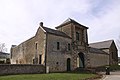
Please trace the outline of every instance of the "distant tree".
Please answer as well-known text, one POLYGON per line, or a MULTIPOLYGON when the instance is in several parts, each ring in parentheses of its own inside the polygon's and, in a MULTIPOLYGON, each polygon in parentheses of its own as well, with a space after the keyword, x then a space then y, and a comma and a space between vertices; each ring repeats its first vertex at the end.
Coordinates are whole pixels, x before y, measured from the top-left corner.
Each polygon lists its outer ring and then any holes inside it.
POLYGON ((119 55, 120 57, 120 35, 119 38, 117 40, 117 46, 119 55))
POLYGON ((117 44, 119 51, 120 49, 120 35, 119 38, 117 40, 117 44))
POLYGON ((7 52, 7 47, 6 49, 5 43, 0 43, 0 52, 7 52))

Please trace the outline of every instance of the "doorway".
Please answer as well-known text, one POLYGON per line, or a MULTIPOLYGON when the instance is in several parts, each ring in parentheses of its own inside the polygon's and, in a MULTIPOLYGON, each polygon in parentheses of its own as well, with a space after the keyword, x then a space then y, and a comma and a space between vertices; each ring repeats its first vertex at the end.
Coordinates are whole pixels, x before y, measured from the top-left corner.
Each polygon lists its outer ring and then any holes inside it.
POLYGON ((69 58, 67 58, 67 71, 71 71, 71 59, 69 58))
POLYGON ((42 62, 42 55, 39 55, 39 64, 43 63, 42 62))
POLYGON ((80 68, 84 68, 85 66, 85 62, 84 55, 81 51, 79 54, 78 52, 79 58, 79 66, 80 68))

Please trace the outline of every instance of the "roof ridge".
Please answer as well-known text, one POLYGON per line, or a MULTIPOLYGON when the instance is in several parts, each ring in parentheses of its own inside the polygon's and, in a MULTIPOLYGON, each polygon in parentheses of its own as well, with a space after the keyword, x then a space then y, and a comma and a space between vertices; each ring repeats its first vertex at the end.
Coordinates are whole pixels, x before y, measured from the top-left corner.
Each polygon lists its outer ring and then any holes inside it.
POLYGON ((46 27, 43 27, 44 30, 49 33, 61 36, 69 38, 72 38, 63 32, 58 30, 57 30, 46 27))
POLYGON ((89 44, 101 43, 105 42, 114 41, 112 38, 111 40, 107 40, 101 41, 90 43, 89 44))
POLYGON ((114 41, 115 40, 105 40, 107 41, 103 41, 94 43, 90 43, 89 46, 92 47, 101 49, 105 48, 109 48, 114 41))
POLYGON ((45 28, 50 29, 56 31, 63 33, 64 33, 64 32, 54 29, 46 27, 42 27, 45 28))
POLYGON ((83 26, 83 27, 88 29, 89 28, 79 23, 73 19, 69 18, 67 19, 62 23, 58 26, 55 28, 58 28, 64 25, 66 25, 72 22, 77 24, 83 26))
POLYGON ((44 26, 43 28, 47 28, 53 30, 57 30, 55 29, 54 29, 47 27, 44 26))
POLYGON ((75 21, 76 23, 76 21, 70 18, 67 19, 62 23, 60 25, 64 24, 68 22, 75 21))

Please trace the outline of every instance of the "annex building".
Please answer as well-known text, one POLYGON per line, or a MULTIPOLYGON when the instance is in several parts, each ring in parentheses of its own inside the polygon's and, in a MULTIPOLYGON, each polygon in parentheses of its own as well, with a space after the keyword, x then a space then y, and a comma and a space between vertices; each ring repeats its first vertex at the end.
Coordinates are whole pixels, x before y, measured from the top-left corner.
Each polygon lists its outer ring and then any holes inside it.
POLYGON ((10 54, 9 53, 1 52, 0 53, 0 64, 10 64, 10 54))
POLYGON ((79 67, 82 68, 97 67, 101 66, 117 64, 118 62, 118 54, 116 46, 114 42, 114 40, 105 41, 96 43, 93 43, 89 44, 88 41, 88 36, 87 31, 88 27, 84 26, 72 19, 68 18, 68 19, 54 29, 49 28, 44 26, 42 21, 35 35, 31 38, 27 40, 16 46, 17 45, 13 45, 11 48, 11 63, 14 64, 41 64, 47 66, 49 66, 50 72, 54 72, 67 71, 74 70, 79 67))

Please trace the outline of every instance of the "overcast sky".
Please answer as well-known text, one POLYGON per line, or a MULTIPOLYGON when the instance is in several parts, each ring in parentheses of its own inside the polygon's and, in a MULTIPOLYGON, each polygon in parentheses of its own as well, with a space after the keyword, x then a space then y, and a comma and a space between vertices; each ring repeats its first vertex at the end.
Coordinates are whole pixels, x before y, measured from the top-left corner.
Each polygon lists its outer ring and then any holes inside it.
POLYGON ((88 27, 89 27, 88 34, 89 39, 89 43, 94 42, 107 40, 112 39, 117 40, 119 35, 120 35, 120 0, 0 0, 0 42, 5 43, 8 49, 8 52, 10 52, 9 49, 10 48, 12 44, 17 45, 35 35, 36 32, 40 22, 42 21, 44 24, 44 26, 51 28, 55 29, 54 28, 59 25, 68 18, 71 18, 88 27))

